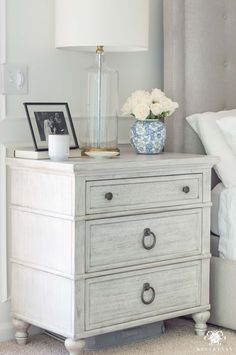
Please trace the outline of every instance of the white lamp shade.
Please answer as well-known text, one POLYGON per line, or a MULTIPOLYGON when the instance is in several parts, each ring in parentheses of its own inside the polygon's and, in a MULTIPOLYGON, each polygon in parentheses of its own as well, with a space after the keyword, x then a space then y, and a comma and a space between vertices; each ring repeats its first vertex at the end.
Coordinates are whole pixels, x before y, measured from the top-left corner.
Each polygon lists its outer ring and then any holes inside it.
POLYGON ((56 30, 56 48, 63 48, 92 51, 99 45, 104 46, 105 51, 116 51, 120 52, 131 51, 143 51, 148 50, 149 28, 149 0, 56 0, 55 4, 56 18, 55 16, 56 30))

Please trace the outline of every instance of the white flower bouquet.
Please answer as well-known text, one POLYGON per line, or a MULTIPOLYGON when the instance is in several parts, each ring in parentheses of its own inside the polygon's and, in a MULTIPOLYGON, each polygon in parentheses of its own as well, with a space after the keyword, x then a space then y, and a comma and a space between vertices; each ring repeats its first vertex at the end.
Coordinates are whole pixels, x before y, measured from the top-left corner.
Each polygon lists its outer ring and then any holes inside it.
POLYGON ((171 99, 166 96, 164 92, 159 89, 155 88, 149 93, 148 91, 140 90, 136 91, 129 97, 125 103, 122 108, 122 115, 127 116, 132 116, 139 120, 159 119, 163 119, 171 115, 179 106, 177 102, 173 102, 171 99))

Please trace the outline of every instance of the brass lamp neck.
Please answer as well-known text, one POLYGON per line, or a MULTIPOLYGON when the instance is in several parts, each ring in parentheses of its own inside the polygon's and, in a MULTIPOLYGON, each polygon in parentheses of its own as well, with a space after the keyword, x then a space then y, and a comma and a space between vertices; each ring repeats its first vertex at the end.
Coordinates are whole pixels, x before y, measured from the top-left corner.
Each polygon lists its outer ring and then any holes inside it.
POLYGON ((98 54, 103 54, 104 52, 104 46, 100 46, 102 45, 98 46, 97 45, 96 52, 98 54))

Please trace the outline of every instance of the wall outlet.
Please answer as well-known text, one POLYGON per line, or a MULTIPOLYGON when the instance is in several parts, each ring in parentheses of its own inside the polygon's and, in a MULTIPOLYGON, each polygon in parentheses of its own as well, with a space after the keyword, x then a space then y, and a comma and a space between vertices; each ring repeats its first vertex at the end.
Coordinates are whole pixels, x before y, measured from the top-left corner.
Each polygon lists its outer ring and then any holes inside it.
POLYGON ((23 64, 2 64, 1 67, 1 93, 5 95, 16 95, 27 94, 28 92, 28 69, 27 65, 23 64))

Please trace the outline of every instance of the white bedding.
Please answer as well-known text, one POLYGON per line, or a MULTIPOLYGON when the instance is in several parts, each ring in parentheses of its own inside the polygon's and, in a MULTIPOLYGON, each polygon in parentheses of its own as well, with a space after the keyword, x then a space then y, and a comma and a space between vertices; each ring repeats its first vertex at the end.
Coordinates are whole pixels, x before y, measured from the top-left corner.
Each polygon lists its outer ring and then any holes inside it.
MULTIPOLYGON (((230 111, 209 112, 193 114, 193 115, 187 117, 186 120, 195 131, 198 135, 204 147, 207 154, 217 156, 220 158, 218 163, 214 167, 215 170, 220 180, 221 180, 225 187, 229 188, 232 187, 236 187, 236 156, 227 142, 225 137, 226 133, 221 130, 222 126, 226 125, 225 120, 227 120, 228 126, 231 125, 231 132, 233 132, 232 125, 232 117, 234 117, 236 123, 236 110, 228 110, 230 111), (220 119, 220 127, 216 122, 220 119)), ((233 140, 228 138, 230 142, 233 140)))
POLYGON ((207 154, 219 156, 220 160, 214 167, 214 168, 222 183, 217 185, 212 192, 213 208, 211 214, 211 229, 214 234, 220 235, 219 246, 219 256, 232 260, 236 260, 236 110, 226 111, 198 113, 187 117, 186 120, 198 135, 201 140, 207 154))
POLYGON ((219 251, 220 257, 232 260, 236 260, 236 188, 225 188, 223 184, 219 183, 212 191, 212 197, 213 207, 212 211, 211 228, 212 232, 220 236, 219 243, 219 251), (217 223, 217 200, 219 205, 218 210, 218 226, 217 223))
POLYGON ((221 192, 225 189, 224 185, 222 183, 218 183, 215 187, 211 192, 211 199, 212 203, 211 214, 211 232, 216 235, 218 236, 220 235, 219 230, 219 224, 218 217, 220 200, 220 196, 221 192))

